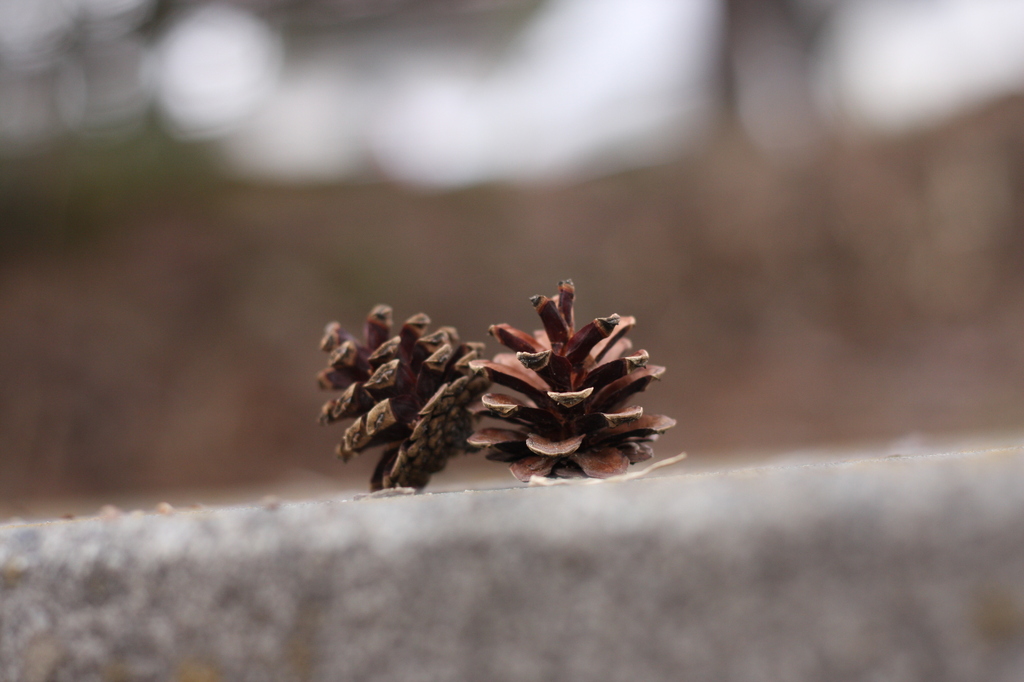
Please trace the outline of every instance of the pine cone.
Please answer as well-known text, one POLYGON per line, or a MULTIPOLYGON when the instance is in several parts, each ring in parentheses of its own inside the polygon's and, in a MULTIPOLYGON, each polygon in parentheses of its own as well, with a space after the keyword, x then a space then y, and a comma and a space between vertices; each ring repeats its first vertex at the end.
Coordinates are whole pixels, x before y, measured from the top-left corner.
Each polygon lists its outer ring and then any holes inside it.
POLYGON ((351 418, 356 418, 345 433, 336 453, 346 462, 365 449, 383 445, 383 453, 371 479, 371 491, 394 487, 424 488, 433 474, 443 469, 449 456, 466 449, 465 439, 471 433, 473 416, 465 407, 487 389, 489 382, 469 370, 468 363, 479 357, 483 344, 459 342, 457 331, 451 327, 442 327, 430 334, 426 334, 430 319, 422 313, 407 319, 397 336, 391 337, 392 309, 379 304, 369 313, 364 330, 364 345, 360 344, 335 321, 327 325, 321 348, 330 354, 330 366, 317 376, 323 389, 344 390, 342 397, 327 402, 321 410, 320 423, 327 424, 351 418))
POLYGON ((664 373, 664 368, 648 364, 648 353, 644 349, 623 357, 633 346, 624 336, 635 325, 635 318, 615 315, 597 319, 575 332, 573 313, 574 287, 569 279, 560 283, 557 299, 535 295, 531 300, 545 328, 531 336, 504 323, 490 327, 490 334, 515 353, 498 354, 493 361, 473 360, 469 366, 494 382, 524 394, 526 401, 498 393, 483 395, 482 402, 491 415, 522 427, 517 429, 485 428, 473 434, 468 441, 471 446, 491 449, 488 459, 510 463, 511 472, 523 482, 533 475, 555 478, 587 477, 605 478, 625 472, 629 464, 652 458, 650 442, 677 422, 662 415, 644 415, 640 406, 622 407, 630 398, 664 373))

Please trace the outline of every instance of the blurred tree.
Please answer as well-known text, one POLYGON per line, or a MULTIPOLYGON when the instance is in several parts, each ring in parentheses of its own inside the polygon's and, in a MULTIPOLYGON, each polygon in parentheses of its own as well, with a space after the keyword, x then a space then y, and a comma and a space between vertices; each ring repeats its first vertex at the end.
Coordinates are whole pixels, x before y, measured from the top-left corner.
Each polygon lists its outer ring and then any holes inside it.
POLYGON ((724 0, 724 23, 720 72, 723 105, 761 147, 780 151, 803 147, 820 137, 822 124, 813 96, 811 76, 813 55, 816 43, 831 11, 841 0, 799 1, 793 0, 724 0))

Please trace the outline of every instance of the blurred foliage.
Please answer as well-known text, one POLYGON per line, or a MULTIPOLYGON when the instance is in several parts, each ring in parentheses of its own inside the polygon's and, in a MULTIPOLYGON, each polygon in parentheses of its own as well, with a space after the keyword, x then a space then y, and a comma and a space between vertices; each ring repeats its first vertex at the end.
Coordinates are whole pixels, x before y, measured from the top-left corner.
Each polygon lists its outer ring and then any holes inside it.
MULTIPOLYGON (((696 460, 743 448, 777 448, 869 438, 901 438, 909 433, 1017 427, 1024 419, 1024 196, 1024 101, 1012 100, 935 130, 896 140, 831 140, 801 160, 767 157, 727 124, 698 154, 678 162, 573 185, 485 186, 453 192, 426 193, 386 183, 295 188, 225 182, 201 147, 172 143, 153 132, 119 148, 78 141, 34 159, 3 160, 4 258, 0 273, 0 492, 10 505, 34 496, 253 484, 300 470, 343 479, 365 480, 371 461, 340 465, 331 454, 339 433, 317 427, 320 329, 332 318, 355 326, 374 302, 390 303, 398 319, 422 311, 470 339, 485 339, 487 325, 504 321, 528 329, 535 321, 528 295, 552 292, 558 279, 570 276, 578 283, 580 319, 617 312, 639 318, 631 338, 669 372, 644 395, 644 408, 680 421, 657 445, 661 456, 687 449, 696 460)), ((454 462, 439 484, 472 470, 472 457, 454 462)))
POLYGON ((79 248, 123 224, 127 217, 144 207, 163 202, 200 202, 208 198, 220 181, 221 175, 206 148, 200 144, 185 144, 168 136, 160 126, 150 121, 141 134, 115 141, 103 138, 69 138, 54 144, 40 153, 22 156, 0 156, 0 260, 6 260, 33 250, 58 250, 79 248))

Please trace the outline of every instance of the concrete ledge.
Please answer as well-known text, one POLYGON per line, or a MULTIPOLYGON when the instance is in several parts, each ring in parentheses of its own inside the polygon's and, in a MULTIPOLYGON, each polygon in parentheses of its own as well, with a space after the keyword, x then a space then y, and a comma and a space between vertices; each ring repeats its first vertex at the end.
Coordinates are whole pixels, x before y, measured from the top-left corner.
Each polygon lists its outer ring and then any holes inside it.
POLYGON ((69 681, 508 680, 983 680, 1024 680, 1024 448, 969 454, 924 456, 648 480, 606 485, 438 494, 355 502, 345 501, 63 522, 0 529, 0 680, 69 681))

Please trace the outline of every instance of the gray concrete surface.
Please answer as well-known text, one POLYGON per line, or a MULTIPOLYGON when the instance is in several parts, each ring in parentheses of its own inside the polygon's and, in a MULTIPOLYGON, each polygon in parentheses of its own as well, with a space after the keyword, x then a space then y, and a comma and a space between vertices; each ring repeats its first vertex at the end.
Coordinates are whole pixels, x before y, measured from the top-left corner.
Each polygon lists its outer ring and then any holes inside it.
POLYGON ((451 493, 85 520, 0 528, 0 680, 48 681, 561 680, 925 680, 1024 681, 1024 448, 973 453, 889 458, 855 462, 668 477, 605 485, 451 493))

